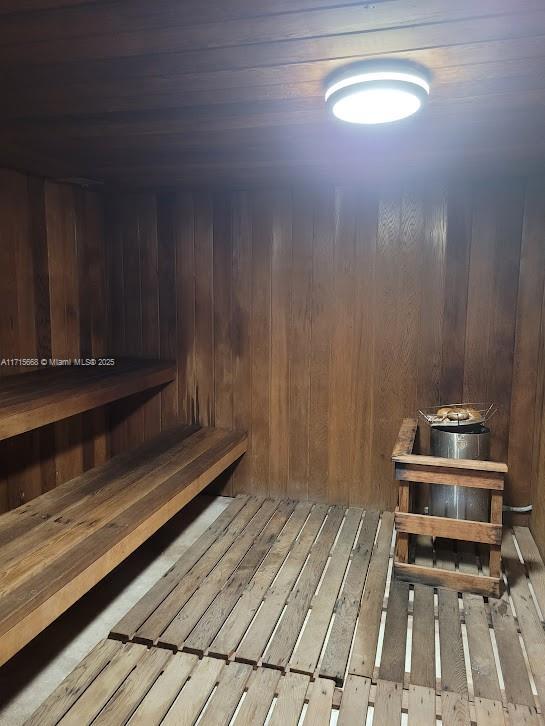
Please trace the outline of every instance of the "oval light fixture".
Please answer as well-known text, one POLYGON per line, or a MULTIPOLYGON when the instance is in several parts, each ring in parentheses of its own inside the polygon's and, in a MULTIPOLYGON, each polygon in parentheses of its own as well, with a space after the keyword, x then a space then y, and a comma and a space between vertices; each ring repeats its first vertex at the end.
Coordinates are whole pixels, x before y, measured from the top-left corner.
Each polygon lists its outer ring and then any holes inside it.
POLYGON ((356 124, 381 124, 400 120, 414 114, 425 104, 430 92, 429 76, 424 69, 412 64, 390 61, 386 62, 369 61, 347 67, 329 78, 326 85, 325 100, 333 115, 346 122, 356 124))

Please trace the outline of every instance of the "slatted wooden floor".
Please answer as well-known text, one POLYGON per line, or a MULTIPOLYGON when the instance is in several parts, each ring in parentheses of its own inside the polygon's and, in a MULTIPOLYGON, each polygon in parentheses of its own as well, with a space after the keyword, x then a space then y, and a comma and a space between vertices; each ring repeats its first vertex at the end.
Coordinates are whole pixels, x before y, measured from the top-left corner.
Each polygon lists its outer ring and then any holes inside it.
MULTIPOLYGON (((503 547, 508 588, 501 601, 391 581, 392 515, 307 503, 238 497, 160 581, 149 591, 42 706, 29 723, 182 724, 320 725, 363 726, 372 713, 373 724, 399 724, 406 719, 416 726, 440 722, 449 725, 543 724, 541 714, 545 706, 545 637, 542 614, 545 610, 545 568, 527 528, 506 531, 503 547)), ((441 560, 441 565, 466 570, 487 568, 479 553, 467 548, 434 552, 425 541, 416 556, 441 560)))

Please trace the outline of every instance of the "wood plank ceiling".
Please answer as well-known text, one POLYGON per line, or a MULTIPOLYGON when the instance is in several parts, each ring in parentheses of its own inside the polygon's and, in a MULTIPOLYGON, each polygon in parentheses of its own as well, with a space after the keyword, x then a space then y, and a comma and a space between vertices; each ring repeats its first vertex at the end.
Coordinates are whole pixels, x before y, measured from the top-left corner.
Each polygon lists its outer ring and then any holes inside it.
POLYGON ((135 0, 0 0, 0 61, 2 90, 0 164, 59 177, 73 176, 139 185, 255 182, 314 177, 376 179, 380 174, 465 169, 535 168, 545 161, 545 6, 542 0, 378 0, 370 4, 348 0, 135 0), (332 70, 355 60, 379 56, 407 58, 427 65, 434 78, 428 109, 416 117, 386 128, 347 127, 329 117, 323 104, 323 80, 332 70))

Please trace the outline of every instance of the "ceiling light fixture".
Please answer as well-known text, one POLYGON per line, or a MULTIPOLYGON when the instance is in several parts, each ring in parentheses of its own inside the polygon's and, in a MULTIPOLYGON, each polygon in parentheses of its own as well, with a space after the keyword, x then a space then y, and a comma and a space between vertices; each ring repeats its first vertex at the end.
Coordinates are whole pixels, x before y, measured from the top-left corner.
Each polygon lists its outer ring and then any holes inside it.
POLYGON ((417 112, 427 100, 430 90, 429 78, 425 69, 403 62, 384 62, 370 61, 348 67, 328 78, 325 100, 333 115, 346 122, 357 124, 379 124, 393 122, 407 117, 417 112))

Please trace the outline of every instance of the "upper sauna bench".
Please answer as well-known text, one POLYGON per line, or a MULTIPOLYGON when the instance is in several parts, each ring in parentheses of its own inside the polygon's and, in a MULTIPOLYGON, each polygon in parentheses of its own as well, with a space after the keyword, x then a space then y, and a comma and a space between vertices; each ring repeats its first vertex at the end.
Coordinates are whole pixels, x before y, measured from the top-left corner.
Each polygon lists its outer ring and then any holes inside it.
POLYGON ((125 359, 111 366, 58 366, 0 378, 0 441, 109 403, 172 381, 176 375, 176 366, 174 362, 145 359, 125 359))

